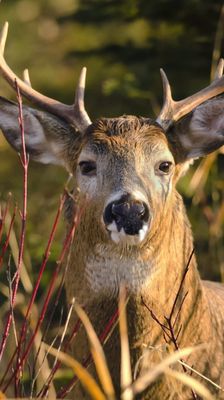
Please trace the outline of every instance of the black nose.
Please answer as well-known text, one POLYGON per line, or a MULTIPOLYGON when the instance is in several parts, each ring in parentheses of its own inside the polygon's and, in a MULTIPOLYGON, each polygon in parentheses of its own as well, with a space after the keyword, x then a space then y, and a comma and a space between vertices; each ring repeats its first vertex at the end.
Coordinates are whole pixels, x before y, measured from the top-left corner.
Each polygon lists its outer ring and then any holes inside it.
POLYGON ((108 225, 115 221, 118 231, 119 231, 123 228, 126 234, 135 235, 139 233, 143 226, 143 222, 148 222, 149 216, 149 210, 147 204, 139 200, 131 198, 131 195, 124 195, 118 200, 108 204, 104 212, 104 221, 106 225, 108 225))

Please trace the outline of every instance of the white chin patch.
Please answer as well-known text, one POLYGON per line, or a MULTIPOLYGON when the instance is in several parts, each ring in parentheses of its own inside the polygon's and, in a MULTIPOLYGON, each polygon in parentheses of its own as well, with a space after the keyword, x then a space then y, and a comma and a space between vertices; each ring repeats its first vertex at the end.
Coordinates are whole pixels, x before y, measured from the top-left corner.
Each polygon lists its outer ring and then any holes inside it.
POLYGON ((117 244, 121 243, 122 244, 132 245, 136 245, 140 243, 144 240, 148 230, 148 225, 146 224, 143 225, 142 229, 139 230, 138 234, 134 235, 130 235, 126 234, 123 228, 122 228, 119 233, 115 222, 114 222, 107 226, 107 230, 110 232, 110 236, 113 241, 117 244))

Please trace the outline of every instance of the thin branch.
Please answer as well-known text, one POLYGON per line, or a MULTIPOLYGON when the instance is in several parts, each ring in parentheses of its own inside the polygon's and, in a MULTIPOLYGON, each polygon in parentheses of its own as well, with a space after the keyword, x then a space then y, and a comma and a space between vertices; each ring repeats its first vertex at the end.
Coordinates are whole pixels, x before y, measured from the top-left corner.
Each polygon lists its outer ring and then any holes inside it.
POLYGON ((169 319, 171 320, 173 316, 178 299, 179 299, 180 293, 183 287, 184 282, 186 278, 186 276, 188 272, 191 261, 195 251, 194 247, 191 253, 186 266, 180 283, 179 288, 176 295, 172 308, 170 314, 169 319))
MULTIPOLYGON (((22 145, 22 154, 20 157, 23 169, 23 197, 22 220, 21 232, 20 236, 19 253, 17 267, 16 278, 13 284, 12 291, 11 307, 14 308, 20 277, 20 272, 24 250, 25 236, 26 223, 27 211, 27 193, 28 173, 28 169, 29 159, 26 152, 24 127, 22 105, 22 101, 17 83, 15 80, 15 84, 17 92, 17 97, 19 110, 19 114, 18 119, 20 128, 22 145)), ((9 334, 12 321, 12 313, 10 308, 7 318, 5 327, 3 333, 2 340, 0 346, 0 361, 1 361, 9 334)))
MULTIPOLYGON (((182 324, 179 328, 177 334, 175 334, 175 327, 177 323, 178 317, 180 316, 182 308, 188 294, 188 290, 184 295, 181 300, 179 308, 177 311, 176 316, 174 316, 178 300, 179 300, 181 292, 183 288, 186 277, 189 270, 189 268, 194 252, 194 248, 191 253, 184 271, 174 300, 169 316, 164 316, 166 324, 162 323, 156 316, 154 313, 145 302, 142 297, 142 303, 147 309, 150 313, 153 319, 160 327, 163 333, 163 336, 166 343, 170 342, 173 344, 176 351, 180 350, 179 346, 178 341, 179 336, 182 329, 182 324), (174 317, 174 322, 172 321, 174 317)), ((184 364, 183 360, 180 359, 183 371, 187 374, 188 372, 184 364)), ((196 400, 199 398, 193 389, 191 391, 193 399, 196 400)))
POLYGON ((11 193, 8 194, 8 198, 5 205, 4 210, 3 212, 2 205, 1 203, 0 206, 0 243, 1 241, 3 231, 3 227, 5 222, 5 220, 9 207, 12 195, 11 194, 11 193))
MULTIPOLYGON (((38 320, 35 328, 26 348, 26 349, 21 357, 20 361, 17 367, 18 368, 22 368, 29 354, 33 344, 36 335, 44 319, 51 297, 54 286, 63 262, 64 258, 72 240, 79 221, 78 217, 74 219, 74 223, 67 235, 59 258, 56 264, 58 264, 57 265, 52 276, 42 309, 38 320)), ((8 388, 16 374, 14 371, 8 382, 3 392, 8 388)))
MULTIPOLYGON (((99 337, 102 344, 103 345, 105 345, 109 337, 110 337, 118 323, 119 312, 117 307, 116 309, 106 326, 103 331, 99 337)), ((61 388, 57 394, 57 398, 65 398, 69 392, 73 389, 78 380, 77 376, 75 375, 72 379, 65 387, 61 388)), ((90 352, 89 354, 85 359, 82 364, 85 368, 88 368, 92 363, 92 358, 90 352)), ((45 393, 44 391, 43 395, 41 392, 42 398, 45 393)))
POLYGON ((7 250, 9 244, 11 232, 15 221, 17 207, 15 206, 13 214, 11 218, 10 224, 9 227, 5 241, 3 245, 2 246, 2 250, 0 256, 0 269, 3 263, 4 256, 7 250))

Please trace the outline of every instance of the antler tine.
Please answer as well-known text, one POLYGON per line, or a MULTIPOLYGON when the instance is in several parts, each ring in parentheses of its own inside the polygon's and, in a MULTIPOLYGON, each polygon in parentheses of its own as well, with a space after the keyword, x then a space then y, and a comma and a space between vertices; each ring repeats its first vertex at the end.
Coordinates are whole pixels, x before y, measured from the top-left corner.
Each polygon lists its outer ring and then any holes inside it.
POLYGON ((162 80, 163 88, 164 101, 171 102, 172 102, 172 98, 171 87, 166 74, 164 70, 161 67, 160 72, 162 80))
POLYGON ((161 67, 160 72, 162 81, 163 89, 163 106, 159 116, 157 119, 157 122, 162 125, 163 122, 163 128, 166 129, 166 124, 169 124, 169 119, 172 118, 172 110, 174 101, 173 101, 172 97, 172 93, 170 84, 166 74, 164 70, 161 67))
POLYGON ((8 27, 8 23, 5 24, 0 35, 0 71, 4 77, 9 83, 11 87, 15 90, 15 79, 22 95, 42 109, 47 111, 63 119, 77 128, 79 132, 83 133, 91 122, 86 111, 84 107, 85 70, 81 74, 80 84, 77 90, 78 95, 77 95, 80 100, 79 102, 72 105, 67 105, 46 96, 33 89, 30 82, 28 73, 26 71, 25 74, 24 81, 15 75, 6 62, 4 56, 4 51, 7 35, 8 27), (82 96, 79 95, 83 92, 82 96))
POLYGON ((222 58, 221 58, 218 63, 215 73, 214 80, 216 80, 222 77, 224 68, 224 59, 222 58))
POLYGON ((32 84, 31 83, 28 69, 25 69, 23 72, 23 80, 28 86, 32 87, 32 84))
POLYGON ((5 22, 5 23, 0 34, 0 51, 2 55, 4 55, 4 51, 7 38, 8 32, 8 26, 9 26, 8 22, 5 22))
POLYGON ((198 106, 204 102, 212 98, 221 94, 224 92, 224 77, 223 75, 224 61, 222 58, 219 62, 216 72, 216 76, 212 83, 207 87, 187 98, 180 101, 174 101, 172 98, 170 86, 166 75, 162 69, 161 72, 164 91, 164 103, 161 112, 156 120, 166 131, 170 125, 191 112, 198 106))
POLYGON ((91 123, 91 121, 85 109, 84 102, 85 87, 86 77, 87 68, 83 67, 81 71, 76 91, 75 95, 74 108, 74 114, 76 117, 76 121, 79 121, 79 123, 82 128, 82 130, 85 130, 91 123))

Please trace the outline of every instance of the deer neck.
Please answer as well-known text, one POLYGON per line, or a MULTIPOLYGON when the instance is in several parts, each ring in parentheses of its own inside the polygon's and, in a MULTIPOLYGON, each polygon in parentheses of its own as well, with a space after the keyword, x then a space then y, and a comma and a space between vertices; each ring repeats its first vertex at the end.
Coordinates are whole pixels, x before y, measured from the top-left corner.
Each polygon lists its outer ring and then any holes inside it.
MULTIPOLYGON (((182 200, 178 193, 175 193, 173 206, 162 218, 151 238, 141 247, 128 247, 120 248, 104 237, 94 218, 96 213, 91 210, 84 215, 77 233, 74 249, 74 256, 72 259, 78 260, 81 275, 86 283, 86 286, 93 296, 98 298, 105 295, 105 297, 117 298, 120 283, 125 284, 131 295, 138 295, 142 293, 150 293, 150 298, 155 298, 157 305, 160 298, 161 303, 166 303, 171 296, 171 291, 175 292, 180 281, 193 249, 193 244, 190 225, 187 218, 182 200)), ((200 287, 200 281, 196 266, 196 262, 194 257, 192 257, 188 274, 200 287)))
MULTIPOLYGON (((192 256, 193 244, 190 225, 187 218, 181 197, 175 193, 175 203, 172 212, 167 214, 166 224, 162 223, 159 232, 142 252, 136 253, 132 252, 120 254, 116 253, 114 247, 103 241, 99 242, 100 231, 90 232, 85 229, 87 225, 96 228, 95 220, 87 224, 84 217, 77 232, 76 240, 72 249, 73 253, 71 259, 70 272, 66 276, 66 290, 69 301, 75 294, 78 301, 83 304, 98 335, 101 335, 115 311, 117 307, 118 286, 114 285, 119 276, 118 269, 122 271, 129 298, 127 308, 128 328, 133 369, 138 365, 139 358, 143 360, 139 371, 150 365, 161 360, 161 349, 165 348, 166 344, 163 331, 160 324, 167 325, 167 319, 174 307, 171 323, 175 324, 173 333, 178 338, 177 343, 180 348, 191 345, 202 343, 208 341, 208 332, 210 328, 210 315, 196 263, 195 256, 192 256), (182 284, 181 283, 188 264, 189 269, 182 284), (139 286, 135 283, 139 283, 139 273, 141 277, 139 286), (127 274, 131 270, 132 274, 127 274), (153 351, 158 348, 158 352, 153 351)), ((119 381, 119 369, 117 368, 119 356, 119 337, 115 333, 108 342, 105 349, 109 364, 114 372, 114 381, 119 381)), ((167 342, 176 349, 175 344, 166 336, 167 342)))
MULTIPOLYGON (((75 238, 71 260, 75 260, 76 273, 68 276, 67 293, 72 297, 75 293, 78 300, 83 304, 87 302, 95 304, 105 301, 116 304, 120 282, 124 283, 132 300, 133 307, 142 307, 142 300, 152 310, 162 316, 167 315, 170 311, 187 265, 189 262, 189 269, 181 289, 177 303, 177 308, 184 295, 188 292, 185 304, 192 303, 202 297, 202 284, 197 269, 196 261, 194 255, 188 263, 193 249, 193 243, 190 225, 185 210, 181 196, 176 191, 174 194, 172 209, 164 215, 162 223, 158 226, 157 231, 149 241, 140 249, 129 248, 119 252, 116 245, 112 244, 104 238, 94 218, 96 214, 93 210, 87 210, 83 217, 75 238)), ((71 271, 74 272, 74 261, 72 261, 71 271)))

